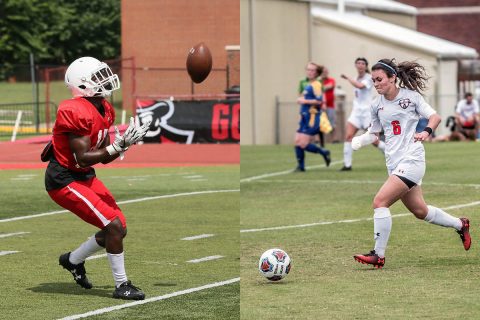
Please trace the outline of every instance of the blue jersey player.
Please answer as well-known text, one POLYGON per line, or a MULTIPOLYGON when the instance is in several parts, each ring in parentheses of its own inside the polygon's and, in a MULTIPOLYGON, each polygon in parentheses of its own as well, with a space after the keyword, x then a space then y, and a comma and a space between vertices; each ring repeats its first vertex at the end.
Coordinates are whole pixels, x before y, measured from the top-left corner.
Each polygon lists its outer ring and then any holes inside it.
POLYGON ((321 82, 317 79, 323 71, 323 67, 310 62, 307 66, 306 71, 308 83, 303 80, 302 83, 304 88, 302 94, 297 100, 300 105, 300 117, 299 128, 297 131, 295 139, 295 151, 298 164, 296 170, 301 172, 305 171, 305 151, 320 154, 323 156, 327 166, 331 163, 330 155, 330 151, 316 146, 313 142, 314 136, 319 133, 320 121, 320 115, 322 111, 321 105, 323 100, 322 87, 321 82))

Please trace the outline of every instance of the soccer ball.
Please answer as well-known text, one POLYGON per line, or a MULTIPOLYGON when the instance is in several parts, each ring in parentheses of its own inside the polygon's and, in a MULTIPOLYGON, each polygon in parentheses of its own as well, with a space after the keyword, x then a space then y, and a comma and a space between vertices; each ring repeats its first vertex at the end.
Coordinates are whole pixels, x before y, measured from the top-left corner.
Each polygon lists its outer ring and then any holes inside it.
POLYGON ((258 266, 260 274, 269 280, 274 281, 280 280, 286 276, 290 271, 291 267, 291 260, 287 253, 280 249, 276 248, 274 249, 270 249, 266 251, 261 255, 258 266))

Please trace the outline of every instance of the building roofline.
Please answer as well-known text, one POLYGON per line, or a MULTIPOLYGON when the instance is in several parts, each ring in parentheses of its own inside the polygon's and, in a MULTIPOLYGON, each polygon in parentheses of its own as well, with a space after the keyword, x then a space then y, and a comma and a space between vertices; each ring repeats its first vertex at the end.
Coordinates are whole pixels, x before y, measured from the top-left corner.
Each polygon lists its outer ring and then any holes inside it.
POLYGON ((370 17, 357 13, 346 13, 342 14, 335 10, 331 10, 317 7, 312 7, 311 12, 313 18, 321 20, 355 32, 363 34, 397 44, 403 47, 407 47, 434 55, 438 58, 443 59, 473 59, 479 56, 477 52, 474 48, 469 47, 413 30, 370 17))

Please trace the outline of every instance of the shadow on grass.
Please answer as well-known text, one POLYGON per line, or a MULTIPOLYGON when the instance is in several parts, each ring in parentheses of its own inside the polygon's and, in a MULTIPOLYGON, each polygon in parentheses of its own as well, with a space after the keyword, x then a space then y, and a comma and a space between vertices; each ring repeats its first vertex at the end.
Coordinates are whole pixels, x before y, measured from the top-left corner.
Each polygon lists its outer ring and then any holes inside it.
POLYGON ((95 287, 95 286, 91 289, 84 289, 73 283, 42 283, 34 287, 26 289, 33 292, 42 293, 52 293, 72 295, 89 295, 103 297, 112 297, 113 290, 113 286, 101 286, 95 287))
POLYGON ((165 287, 173 287, 178 285, 175 283, 164 282, 162 283, 158 283, 154 284, 154 286, 165 287))

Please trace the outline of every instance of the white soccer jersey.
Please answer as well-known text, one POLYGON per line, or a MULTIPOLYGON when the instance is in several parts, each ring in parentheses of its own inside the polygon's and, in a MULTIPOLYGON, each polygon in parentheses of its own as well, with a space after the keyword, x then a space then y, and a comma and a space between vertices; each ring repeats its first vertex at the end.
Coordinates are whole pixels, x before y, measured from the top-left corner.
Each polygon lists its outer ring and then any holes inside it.
POLYGON ((366 73, 363 77, 357 79, 357 81, 365 85, 365 87, 361 89, 355 88, 354 92, 355 96, 353 103, 353 112, 366 110, 367 112, 372 102, 372 93, 373 81, 370 74, 366 73))
POLYGON ((414 137, 416 128, 418 121, 421 116, 428 119, 431 115, 436 113, 434 109, 430 106, 418 92, 401 88, 398 94, 392 101, 386 99, 383 95, 376 98, 372 104, 371 109, 371 126, 368 130, 372 133, 378 133, 384 130, 386 147, 385 150, 386 164, 389 172, 395 169, 399 162, 404 160, 421 161, 425 161, 425 152, 422 142, 414 142, 414 137))
POLYGON ((476 100, 472 100, 472 104, 467 104, 467 100, 463 99, 458 102, 456 109, 456 113, 460 114, 462 117, 466 119, 470 117, 479 113, 479 106, 476 100))

